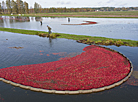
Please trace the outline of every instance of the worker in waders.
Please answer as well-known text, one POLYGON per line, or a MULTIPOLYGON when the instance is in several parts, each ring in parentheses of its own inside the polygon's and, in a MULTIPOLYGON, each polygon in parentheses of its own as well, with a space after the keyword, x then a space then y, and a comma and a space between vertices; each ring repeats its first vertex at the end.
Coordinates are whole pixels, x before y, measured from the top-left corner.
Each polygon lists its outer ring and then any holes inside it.
POLYGON ((68 22, 70 22, 70 18, 68 18, 68 22))
POLYGON ((42 19, 40 19, 40 23, 42 26, 42 19))
POLYGON ((48 29, 48 33, 51 34, 52 33, 51 30, 51 26, 50 28, 47 24, 48 29))

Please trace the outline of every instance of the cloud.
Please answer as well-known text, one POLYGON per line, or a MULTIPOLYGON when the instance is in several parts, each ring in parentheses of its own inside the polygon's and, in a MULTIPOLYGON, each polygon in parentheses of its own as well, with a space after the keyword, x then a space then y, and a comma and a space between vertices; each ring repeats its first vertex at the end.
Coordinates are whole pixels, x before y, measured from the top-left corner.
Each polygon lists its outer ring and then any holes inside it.
POLYGON ((98 2, 98 4, 101 4, 103 2, 98 2))
POLYGON ((58 1, 57 4, 66 5, 70 5, 72 3, 69 1, 66 2, 62 1, 58 1))
MULTIPOLYGON (((136 6, 138 5, 138 1, 137 3, 138 0, 49 0, 50 1, 44 0, 35 0, 36 2, 40 4, 43 8, 56 7, 101 7, 110 6, 119 7, 126 6, 124 7, 132 6, 136 6)), ((34 0, 27 0, 27 1, 29 4, 29 8, 30 6, 34 7, 34 0)), ((5 1, 7 0, 0 0, 0 2, 5 1)), ((25 1, 26 1, 26 0, 22 0, 25 1)))
POLYGON ((123 4, 118 5, 120 6, 127 6, 129 4, 127 3, 123 3, 123 4))
POLYGON ((65 3, 67 4, 71 4, 71 2, 69 1, 67 2, 65 3))
POLYGON ((105 3, 113 3, 114 1, 115 0, 110 0, 105 3))

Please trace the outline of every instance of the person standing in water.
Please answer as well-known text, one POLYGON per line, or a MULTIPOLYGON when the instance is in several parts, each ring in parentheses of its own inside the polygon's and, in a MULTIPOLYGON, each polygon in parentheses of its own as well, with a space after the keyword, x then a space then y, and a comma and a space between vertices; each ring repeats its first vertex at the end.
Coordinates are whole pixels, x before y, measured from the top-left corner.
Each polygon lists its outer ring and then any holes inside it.
POLYGON ((40 19, 40 22, 42 26, 42 19, 40 19))
POLYGON ((52 33, 51 30, 51 26, 50 28, 47 24, 48 31, 50 35, 52 33))
POLYGON ((68 18, 68 22, 70 22, 70 18, 68 18))

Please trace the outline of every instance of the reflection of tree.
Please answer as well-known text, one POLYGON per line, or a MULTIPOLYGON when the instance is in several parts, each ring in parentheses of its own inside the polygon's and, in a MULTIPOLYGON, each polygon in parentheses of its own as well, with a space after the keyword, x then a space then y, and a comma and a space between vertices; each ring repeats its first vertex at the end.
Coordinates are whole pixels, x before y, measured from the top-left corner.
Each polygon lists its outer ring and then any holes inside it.
POLYGON ((29 23, 30 19, 29 17, 25 17, 26 21, 28 21, 29 23))
POLYGON ((16 18, 15 16, 15 20, 21 22, 30 21, 30 18, 28 17, 17 16, 16 18))
POLYGON ((31 20, 34 20, 33 16, 32 18, 31 16, 31 20))
POLYGON ((51 48, 52 46, 52 38, 49 37, 49 42, 51 48))
POLYGON ((4 24, 3 19, 1 15, 0 17, 0 24, 3 28, 4 24))
POLYGON ((13 23, 14 21, 13 17, 11 15, 10 17, 10 23, 13 23))
POLYGON ((41 17, 35 17, 36 22, 37 21, 39 21, 43 18, 41 17))

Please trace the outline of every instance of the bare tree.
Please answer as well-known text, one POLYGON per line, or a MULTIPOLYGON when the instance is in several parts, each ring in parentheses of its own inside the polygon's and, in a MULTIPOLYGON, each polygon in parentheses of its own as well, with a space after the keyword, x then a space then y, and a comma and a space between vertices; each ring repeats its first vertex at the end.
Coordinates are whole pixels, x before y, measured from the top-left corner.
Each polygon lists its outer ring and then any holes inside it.
POLYGON ((25 13, 29 14, 27 13, 29 13, 28 4, 27 2, 24 2, 25 13))
POLYGON ((34 7, 34 12, 36 13, 40 13, 41 7, 42 9, 41 5, 35 2, 34 7))
POLYGON ((2 12, 5 14, 6 5, 4 1, 2 1, 2 12))
POLYGON ((6 6, 9 14, 10 13, 11 14, 12 13, 11 2, 10 0, 6 0, 6 6))
POLYGON ((11 2, 12 13, 18 13, 17 8, 17 3, 13 0, 11 2))
POLYGON ((2 7, 0 2, 0 15, 2 12, 2 7))

